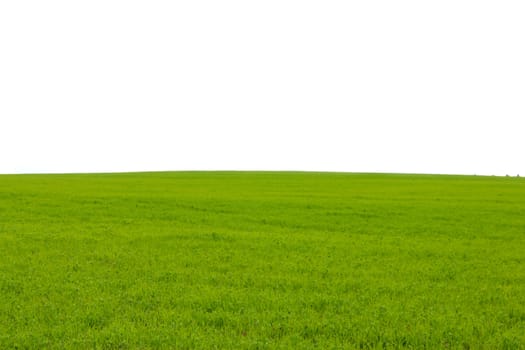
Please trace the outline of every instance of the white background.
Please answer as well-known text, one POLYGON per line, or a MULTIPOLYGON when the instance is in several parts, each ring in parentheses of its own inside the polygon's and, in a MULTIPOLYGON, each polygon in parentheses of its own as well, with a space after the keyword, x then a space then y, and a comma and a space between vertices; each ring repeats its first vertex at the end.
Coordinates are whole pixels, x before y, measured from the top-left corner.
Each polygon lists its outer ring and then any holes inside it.
POLYGON ((237 169, 488 174, 525 174, 525 31, 525 1, 444 0, 430 1, 231 0, 145 1, 88 0, 42 1, 7 0, 0 2, 0 173, 237 169))

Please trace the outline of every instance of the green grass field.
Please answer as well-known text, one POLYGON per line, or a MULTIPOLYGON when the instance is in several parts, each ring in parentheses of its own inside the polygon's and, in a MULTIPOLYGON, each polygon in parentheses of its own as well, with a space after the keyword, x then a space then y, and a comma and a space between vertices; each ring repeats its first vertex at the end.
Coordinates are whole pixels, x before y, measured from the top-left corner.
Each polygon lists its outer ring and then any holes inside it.
POLYGON ((177 172, 85 175, 0 175, 0 348, 62 348, 175 348, 320 349, 361 348, 525 349, 525 179, 509 177, 253 172, 177 172))

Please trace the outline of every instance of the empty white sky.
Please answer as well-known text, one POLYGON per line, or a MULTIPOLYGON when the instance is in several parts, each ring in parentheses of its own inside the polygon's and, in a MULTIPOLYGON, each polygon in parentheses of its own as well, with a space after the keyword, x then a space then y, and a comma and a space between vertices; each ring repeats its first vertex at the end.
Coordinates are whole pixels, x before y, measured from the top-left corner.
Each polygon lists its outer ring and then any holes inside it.
POLYGON ((309 0, 135 1, 94 0, 84 1, 12 1, 0 1, 0 173, 37 172, 73 172, 205 169, 327 170, 332 171, 445 173, 525 175, 525 43, 525 1, 444 0, 434 1, 351 1, 309 0))

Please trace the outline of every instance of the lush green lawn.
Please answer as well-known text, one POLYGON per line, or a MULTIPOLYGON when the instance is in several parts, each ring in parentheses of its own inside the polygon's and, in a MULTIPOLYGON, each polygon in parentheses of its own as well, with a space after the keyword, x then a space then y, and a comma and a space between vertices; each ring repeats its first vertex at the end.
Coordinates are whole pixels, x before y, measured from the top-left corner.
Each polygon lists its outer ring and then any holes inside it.
POLYGON ((314 348, 450 348, 525 349, 525 179, 492 177, 297 173, 178 172, 92 175, 0 175, 0 348, 314 348))

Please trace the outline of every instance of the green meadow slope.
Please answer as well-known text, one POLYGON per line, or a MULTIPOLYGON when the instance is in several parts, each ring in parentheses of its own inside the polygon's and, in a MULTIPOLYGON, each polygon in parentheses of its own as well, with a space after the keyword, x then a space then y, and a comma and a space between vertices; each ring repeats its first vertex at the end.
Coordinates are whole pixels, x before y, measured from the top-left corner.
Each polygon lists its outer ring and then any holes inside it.
POLYGON ((108 348, 251 348, 255 349, 292 348, 396 348, 525 349, 525 178, 494 177, 320 173, 253 172, 176 172, 158 173, 55 175, 0 175, 0 348, 108 348))

